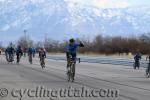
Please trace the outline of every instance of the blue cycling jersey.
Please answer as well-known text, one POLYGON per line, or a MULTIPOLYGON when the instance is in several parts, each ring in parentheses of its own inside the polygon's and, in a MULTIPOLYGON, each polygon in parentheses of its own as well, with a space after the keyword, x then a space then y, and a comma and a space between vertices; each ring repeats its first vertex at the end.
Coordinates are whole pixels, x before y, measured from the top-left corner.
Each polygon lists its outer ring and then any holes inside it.
POLYGON ((8 47, 5 51, 5 53, 12 54, 16 51, 15 50, 13 47, 8 47))
POLYGON ((34 53, 33 48, 29 48, 28 50, 28 54, 33 54, 34 53))
POLYGON ((70 44, 65 46, 65 52, 74 53, 78 52, 77 51, 77 49, 80 45, 80 43, 73 43, 75 44, 70 44))
POLYGON ((24 54, 23 53, 21 48, 17 48, 16 51, 16 55, 22 54, 20 55, 24 54))
POLYGON ((134 57, 135 62, 136 61, 139 61, 141 58, 141 54, 136 54, 134 57))

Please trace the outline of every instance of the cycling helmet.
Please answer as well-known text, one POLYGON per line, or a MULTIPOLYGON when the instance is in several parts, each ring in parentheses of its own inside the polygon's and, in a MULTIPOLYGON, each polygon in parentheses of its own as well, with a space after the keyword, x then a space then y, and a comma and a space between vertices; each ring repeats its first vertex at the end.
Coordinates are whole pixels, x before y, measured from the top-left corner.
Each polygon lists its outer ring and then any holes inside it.
POLYGON ((72 37, 69 41, 70 43, 74 43, 75 41, 72 37))

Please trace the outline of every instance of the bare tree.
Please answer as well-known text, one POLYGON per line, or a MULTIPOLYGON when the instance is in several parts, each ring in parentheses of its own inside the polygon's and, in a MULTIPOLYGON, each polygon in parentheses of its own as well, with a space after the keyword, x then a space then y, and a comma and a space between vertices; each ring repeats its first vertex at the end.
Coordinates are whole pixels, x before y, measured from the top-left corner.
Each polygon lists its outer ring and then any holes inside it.
MULTIPOLYGON (((85 46, 84 48, 80 48, 79 51, 81 53, 95 53, 112 54, 117 53, 121 54, 122 53, 126 53, 128 54, 130 52, 134 53, 135 52, 140 51, 140 52, 145 54, 150 53, 150 33, 146 33, 138 37, 132 37, 128 38, 122 37, 111 37, 105 36, 105 37, 100 34, 95 37, 95 38, 91 40, 88 38, 87 37, 77 38, 78 41, 82 41, 83 42, 85 46)), ((38 49, 42 47, 46 47, 44 48, 48 51, 46 52, 64 52, 64 46, 69 42, 65 40, 60 42, 61 41, 57 41, 50 38, 46 38, 44 42, 41 42, 39 41, 34 44, 37 50, 38 49)), ((32 41, 29 36, 23 36, 18 40, 18 44, 22 46, 28 48, 26 47, 33 46, 33 39, 32 41)))
POLYGON ((23 47, 24 48, 32 47, 33 45, 33 40, 28 36, 23 36, 21 37, 20 37, 17 44, 23 47))

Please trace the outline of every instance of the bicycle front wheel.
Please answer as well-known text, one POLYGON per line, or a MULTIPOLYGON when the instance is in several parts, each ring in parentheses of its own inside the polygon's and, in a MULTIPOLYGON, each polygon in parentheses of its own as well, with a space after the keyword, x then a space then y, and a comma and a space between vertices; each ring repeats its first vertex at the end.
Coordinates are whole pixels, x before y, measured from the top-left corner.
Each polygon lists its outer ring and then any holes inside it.
POLYGON ((74 81, 75 73, 75 64, 72 64, 71 69, 71 77, 72 83, 74 81))

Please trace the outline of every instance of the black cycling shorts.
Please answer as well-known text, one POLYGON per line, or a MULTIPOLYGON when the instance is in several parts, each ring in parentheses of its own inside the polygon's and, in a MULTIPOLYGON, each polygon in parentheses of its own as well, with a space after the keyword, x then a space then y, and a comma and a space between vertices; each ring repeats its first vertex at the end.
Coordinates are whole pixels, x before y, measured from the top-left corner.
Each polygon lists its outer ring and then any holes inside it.
POLYGON ((66 54, 67 60, 71 58, 73 59, 71 60, 75 60, 76 58, 76 53, 72 53, 66 52, 66 54))

